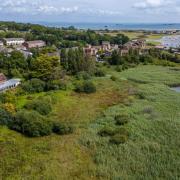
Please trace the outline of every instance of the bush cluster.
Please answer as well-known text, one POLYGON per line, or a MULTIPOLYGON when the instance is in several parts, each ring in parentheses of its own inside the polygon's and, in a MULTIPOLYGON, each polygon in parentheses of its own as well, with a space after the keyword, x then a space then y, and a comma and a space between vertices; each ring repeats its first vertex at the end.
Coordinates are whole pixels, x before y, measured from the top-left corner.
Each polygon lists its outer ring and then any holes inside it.
POLYGON ((117 77, 113 76, 111 76, 111 80, 114 81, 118 80, 117 79, 117 77))
POLYGON ((53 125, 53 132, 57 134, 62 135, 72 134, 74 132, 74 128, 72 126, 64 124, 58 122, 54 122, 53 125))
POLYGON ((43 136, 50 135, 52 131, 52 123, 45 118, 45 117, 41 115, 37 112, 36 111, 32 111, 20 110, 16 115, 11 126, 11 129, 15 130, 24 134, 31 137, 38 137, 43 136))
POLYGON ((97 69, 95 73, 95 76, 98 77, 104 77, 105 76, 105 72, 101 69, 97 69))
POLYGON ((128 123, 129 121, 129 116, 126 114, 121 114, 116 116, 115 115, 115 120, 117 125, 124 125, 128 123))
POLYGON ((83 72, 79 72, 76 76, 77 79, 82 80, 80 79, 87 80, 88 80, 92 78, 90 74, 88 72, 82 71, 83 72))
POLYGON ((29 110, 34 110, 41 114, 42 115, 48 115, 52 110, 52 104, 49 99, 49 102, 47 98, 39 98, 37 99, 36 99, 32 101, 25 105, 25 108, 29 110))
POLYGON ((0 108, 0 125, 2 125, 9 126, 12 122, 13 118, 11 114, 6 110, 2 108, 0 108))
POLYGON ((126 142, 127 142, 129 136, 129 132, 124 128, 120 128, 115 135, 110 138, 110 143, 114 144, 118 144, 116 145, 121 144, 122 144, 126 142))
POLYGON ((67 89, 67 85, 65 81, 56 80, 48 81, 46 82, 36 78, 35 78, 33 79, 32 79, 22 84, 22 89, 27 92, 30 93, 37 93, 45 91, 56 90, 65 90, 67 89))
POLYGON ((98 132, 99 135, 103 137, 112 136, 116 134, 117 132, 117 131, 109 127, 106 127, 102 129, 98 132))
POLYGON ((32 93, 34 93, 43 92, 45 88, 45 82, 39 79, 32 79, 22 84, 22 89, 27 92, 32 93))
POLYGON ((40 114, 36 111, 31 110, 31 111, 26 110, 22 110, 18 112, 17 113, 13 119, 7 112, 3 111, 0 108, 0 116, 1 114, 3 118, 0 119, 0 125, 6 125, 11 129, 19 132, 27 136, 32 137, 38 137, 45 136, 49 135, 54 132, 55 133, 59 135, 63 135, 70 134, 74 132, 74 128, 72 126, 68 125, 58 122, 53 122, 49 121, 46 117, 40 114))
POLYGON ((48 81, 46 84, 45 90, 47 91, 54 90, 66 90, 67 88, 67 83, 64 81, 55 80, 53 81, 48 81))
POLYGON ((79 93, 87 93, 88 94, 96 92, 96 87, 93 82, 89 81, 84 81, 84 82, 76 84, 75 91, 79 93))
POLYGON ((127 142, 128 138, 126 135, 124 135, 118 134, 114 136, 110 139, 110 143, 115 144, 117 145, 122 144, 127 142))

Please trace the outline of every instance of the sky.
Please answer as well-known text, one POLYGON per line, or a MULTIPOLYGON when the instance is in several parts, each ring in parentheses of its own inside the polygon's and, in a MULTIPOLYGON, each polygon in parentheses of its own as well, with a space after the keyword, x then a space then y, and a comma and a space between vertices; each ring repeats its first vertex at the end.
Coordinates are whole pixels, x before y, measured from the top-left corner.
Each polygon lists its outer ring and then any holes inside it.
POLYGON ((37 22, 39 21, 46 22, 96 22, 129 23, 180 23, 180 0, 0 0, 0 20, 5 21, 37 22))

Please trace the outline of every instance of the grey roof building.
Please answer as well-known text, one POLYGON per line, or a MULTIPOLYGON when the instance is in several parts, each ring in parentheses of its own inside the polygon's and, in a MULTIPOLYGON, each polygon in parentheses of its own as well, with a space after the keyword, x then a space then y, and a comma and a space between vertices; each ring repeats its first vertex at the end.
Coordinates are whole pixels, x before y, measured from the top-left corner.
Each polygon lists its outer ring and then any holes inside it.
POLYGON ((20 86, 21 80, 19 79, 10 79, 10 80, 2 82, 1 84, 0 82, 0 92, 4 91, 17 87, 19 84, 20 86))

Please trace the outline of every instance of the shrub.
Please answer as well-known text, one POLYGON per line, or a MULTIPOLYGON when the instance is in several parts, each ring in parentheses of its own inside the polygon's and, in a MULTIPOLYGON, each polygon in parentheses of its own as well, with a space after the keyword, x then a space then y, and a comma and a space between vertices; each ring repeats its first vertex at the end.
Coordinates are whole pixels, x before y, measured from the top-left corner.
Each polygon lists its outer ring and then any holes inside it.
POLYGON ((105 72, 102 70, 101 69, 97 69, 95 73, 95 76, 98 77, 104 77, 105 76, 105 72))
POLYGON ((87 93, 92 93, 96 92, 96 87, 93 83, 89 81, 88 83, 88 81, 84 83, 84 92, 87 93))
POLYGON ((129 132, 124 128, 120 128, 117 130, 117 134, 123 135, 129 137, 129 132))
POLYGON ((114 136, 110 139, 110 143, 115 144, 117 145, 126 143, 128 139, 129 138, 125 135, 118 134, 114 136))
POLYGON ((87 80, 91 79, 91 75, 87 72, 81 71, 83 72, 79 72, 76 77, 78 78, 76 79, 78 79, 81 80, 79 79, 87 80))
POLYGON ((115 70, 118 72, 122 72, 122 66, 116 66, 115 70))
POLYGON ((57 134, 62 135, 72 134, 74 132, 74 128, 71 126, 59 123, 60 122, 54 122, 53 125, 53 132, 57 134))
POLYGON ((43 92, 45 87, 45 82, 39 79, 32 79, 22 84, 22 89, 30 93, 43 92))
POLYGON ((53 80, 55 81, 48 81, 46 84, 46 89, 47 91, 54 90, 66 90, 67 89, 67 85, 65 81, 53 80))
POLYGON ((126 114, 123 114, 115 116, 115 120, 117 125, 124 125, 128 123, 129 121, 129 116, 126 114))
POLYGON ((12 122, 13 118, 11 114, 9 112, 2 108, 0 108, 0 125, 3 125, 10 126, 10 125, 12 122))
POLYGON ((15 130, 24 134, 31 137, 36 137, 45 136, 51 134, 52 130, 52 123, 49 121, 44 117, 37 112, 35 111, 22 111, 24 110, 17 112, 15 119, 12 124, 11 129, 15 130))
POLYGON ((102 129, 98 132, 98 136, 99 135, 103 137, 110 136, 114 136, 117 132, 117 131, 109 127, 106 127, 102 129))
POLYGON ((145 114, 152 114, 154 111, 153 107, 149 106, 148 106, 144 107, 144 108, 142 112, 145 114))
POLYGON ((127 70, 129 68, 127 64, 123 64, 122 66, 122 70, 127 70))
POLYGON ((115 76, 111 76, 111 80, 114 81, 118 80, 117 79, 115 76))
POLYGON ((34 100, 29 103, 25 105, 25 108, 30 110, 34 110, 38 112, 42 115, 48 115, 52 110, 52 106, 51 102, 50 102, 46 99, 40 98, 35 100, 34 100))
POLYGON ((85 82, 77 84, 75 88, 75 91, 80 93, 83 92, 88 94, 96 92, 96 87, 93 82, 89 81, 85 81, 85 82))

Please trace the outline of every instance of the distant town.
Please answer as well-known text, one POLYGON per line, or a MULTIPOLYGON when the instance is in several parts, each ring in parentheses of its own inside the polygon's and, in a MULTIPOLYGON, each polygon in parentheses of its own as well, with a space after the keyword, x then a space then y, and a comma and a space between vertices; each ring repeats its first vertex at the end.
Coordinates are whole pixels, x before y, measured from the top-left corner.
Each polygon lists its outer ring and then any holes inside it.
MULTIPOLYGON (((65 49, 67 53, 70 49, 75 50, 80 47, 83 49, 85 56, 90 56, 95 58, 97 62, 105 62, 105 59, 110 58, 114 51, 118 52, 120 56, 124 56, 128 55, 130 51, 136 51, 140 55, 146 54, 151 48, 172 53, 176 55, 180 55, 180 30, 166 30, 162 31, 125 31, 120 33, 131 34, 138 33, 142 35, 139 37, 130 38, 126 43, 123 43, 121 39, 118 43, 113 43, 113 44, 109 41, 100 41, 100 44, 94 45, 94 43, 91 44, 89 43, 79 46, 72 45, 71 47, 55 47, 55 51, 54 49, 53 52, 48 52, 48 56, 55 56, 61 59, 61 49, 65 49), (153 36, 157 36, 160 35, 160 39, 154 39, 153 36), (146 36, 152 36, 152 39, 147 39, 146 36)), ((8 57, 13 51, 17 51, 23 54, 24 58, 26 59, 33 56, 33 52, 32 49, 40 50, 49 46, 48 42, 47 42, 42 39, 38 39, 29 41, 24 38, 11 37, 11 38, 6 37, 0 39, 0 53, 5 53, 8 57)), ((0 91, 4 91, 18 86, 20 83, 20 79, 14 79, 6 80, 4 74, 1 74, 1 78, 4 81, 0 81, 0 91)), ((104 30, 95 31, 95 33, 101 36, 108 34, 118 33, 116 31, 104 30)), ((12 31, 7 28, 0 31, 8 33, 12 31)), ((78 32, 87 32, 84 30, 75 30, 78 32)), ((70 26, 69 30, 74 30, 76 29, 70 26)), ((16 32, 24 33, 25 32, 17 31, 16 32)))

